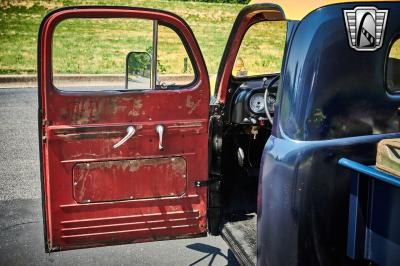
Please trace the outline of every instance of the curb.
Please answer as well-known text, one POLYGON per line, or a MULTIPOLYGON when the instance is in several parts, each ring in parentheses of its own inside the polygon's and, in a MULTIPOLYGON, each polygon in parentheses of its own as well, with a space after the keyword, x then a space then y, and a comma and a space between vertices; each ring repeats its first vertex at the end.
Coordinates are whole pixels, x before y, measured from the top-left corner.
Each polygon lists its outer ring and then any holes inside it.
POLYGON ((38 76, 30 74, 32 75, 0 75, 0 89, 8 88, 12 88, 33 87, 37 87, 37 77, 38 76))
MULTIPOLYGON (((105 83, 115 83, 119 82, 124 79, 124 75, 115 74, 99 75, 94 74, 86 75, 62 74, 64 75, 55 75, 54 77, 59 83, 82 84, 86 85, 92 83, 102 84, 105 83)), ((26 75, 0 75, 0 88, 9 88, 32 87, 37 87, 37 74, 28 74, 26 75)))
MULTIPOLYGON (((125 80, 125 75, 117 74, 87 74, 83 75, 79 74, 64 74, 60 75, 54 75, 54 79, 56 79, 59 84, 64 85, 74 85, 78 86, 80 85, 84 86, 96 84, 96 85, 103 84, 118 84, 125 80)), ((24 75, 0 75, 0 89, 9 88, 37 87, 37 74, 26 74, 24 75)), ((166 82, 170 79, 175 81, 191 79, 194 76, 190 75, 161 75, 166 82)))
POLYGON ((37 76, 35 75, 0 75, 0 84, 7 83, 27 82, 36 82, 37 78, 37 76))

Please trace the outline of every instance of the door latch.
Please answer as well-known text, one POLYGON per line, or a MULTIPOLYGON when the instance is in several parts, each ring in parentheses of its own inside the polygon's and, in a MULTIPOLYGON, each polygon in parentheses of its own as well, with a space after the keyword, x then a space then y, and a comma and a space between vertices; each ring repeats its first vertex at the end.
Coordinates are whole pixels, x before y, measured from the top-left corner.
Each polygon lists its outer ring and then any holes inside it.
POLYGON ((195 181, 194 184, 195 187, 199 187, 210 186, 214 184, 218 184, 222 181, 218 180, 206 180, 202 181, 195 181))
POLYGON ((158 147, 160 151, 164 150, 163 144, 163 140, 164 128, 166 128, 162 125, 157 125, 156 128, 156 132, 158 133, 159 139, 159 143, 158 147))
POLYGON ((119 147, 123 144, 130 138, 134 135, 136 131, 134 127, 133 126, 129 126, 127 129, 127 133, 124 138, 123 137, 120 141, 113 145, 114 150, 115 149, 119 147))

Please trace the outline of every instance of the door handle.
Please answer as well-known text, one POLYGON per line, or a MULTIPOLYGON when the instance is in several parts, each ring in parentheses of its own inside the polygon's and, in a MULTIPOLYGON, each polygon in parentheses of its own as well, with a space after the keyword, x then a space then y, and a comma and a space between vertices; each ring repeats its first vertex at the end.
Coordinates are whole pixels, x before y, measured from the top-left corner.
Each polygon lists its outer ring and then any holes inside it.
POLYGON ((130 138, 134 135, 136 131, 134 127, 135 126, 131 126, 127 127, 127 133, 120 141, 113 145, 114 150, 115 149, 119 147, 123 144, 130 138))
POLYGON ((158 133, 159 137, 159 150, 164 150, 163 144, 163 140, 164 126, 162 125, 157 125, 156 128, 156 132, 158 133))

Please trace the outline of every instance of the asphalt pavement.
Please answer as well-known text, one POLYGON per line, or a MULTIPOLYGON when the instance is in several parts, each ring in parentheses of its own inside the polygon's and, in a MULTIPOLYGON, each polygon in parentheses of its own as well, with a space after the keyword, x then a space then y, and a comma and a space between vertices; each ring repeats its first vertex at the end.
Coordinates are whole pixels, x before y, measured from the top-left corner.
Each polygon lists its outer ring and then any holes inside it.
POLYGON ((0 89, 0 265, 144 265, 238 265, 232 253, 222 238, 210 236, 201 238, 155 242, 139 244, 133 244, 59 252, 48 254, 44 253, 42 214, 41 210, 37 126, 37 88, 19 88, 17 89, 0 89))

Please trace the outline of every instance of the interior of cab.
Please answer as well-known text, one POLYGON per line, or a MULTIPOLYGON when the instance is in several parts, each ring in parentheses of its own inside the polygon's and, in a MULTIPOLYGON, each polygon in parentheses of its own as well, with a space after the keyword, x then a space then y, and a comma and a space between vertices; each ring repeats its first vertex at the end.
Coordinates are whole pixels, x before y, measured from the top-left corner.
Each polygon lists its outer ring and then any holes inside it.
MULTIPOLYGON (((223 129, 219 133, 217 124, 212 125, 211 141, 212 157, 210 166, 211 180, 216 169, 221 169, 220 175, 221 183, 221 214, 218 230, 245 265, 256 265, 257 200, 259 171, 261 159, 264 147, 271 133, 273 122, 274 110, 279 84, 280 72, 283 56, 286 37, 287 21, 261 21, 251 26, 245 33, 238 52, 229 82, 225 106, 227 112, 223 114, 223 129), (220 163, 220 167, 215 165, 220 163)), ((215 201, 212 188, 210 187, 210 204, 213 205, 215 201)), ((208 223, 213 227, 212 221, 208 223)))
POLYGON ((247 80, 237 81, 231 84, 237 86, 231 104, 231 124, 226 129, 223 141, 222 150, 222 165, 223 179, 222 183, 223 215, 223 220, 222 235, 230 242, 238 242, 248 257, 255 262, 256 258, 256 233, 258 180, 262 153, 266 142, 271 132, 271 122, 269 121, 264 109, 264 94, 268 98, 266 101, 268 111, 272 118, 274 112, 273 105, 276 98, 278 75, 272 75, 259 80, 247 80))

